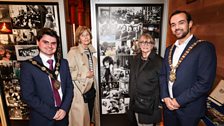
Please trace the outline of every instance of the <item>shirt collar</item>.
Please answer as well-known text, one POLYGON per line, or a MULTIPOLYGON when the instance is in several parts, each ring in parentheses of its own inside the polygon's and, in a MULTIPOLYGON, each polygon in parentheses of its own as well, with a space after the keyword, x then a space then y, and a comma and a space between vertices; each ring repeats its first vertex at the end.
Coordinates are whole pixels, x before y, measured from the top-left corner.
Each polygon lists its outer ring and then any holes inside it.
POLYGON ((41 52, 40 51, 39 55, 42 60, 43 63, 46 63, 49 59, 53 59, 51 60, 55 61, 54 55, 50 58, 46 56, 46 55, 41 52))
POLYGON ((175 43, 175 46, 180 47, 184 47, 188 44, 191 39, 192 39, 193 35, 190 35, 185 41, 183 44, 179 45, 179 41, 178 39, 175 43))
MULTIPOLYGON (((96 51, 94 47, 90 44, 89 43, 88 48, 91 53, 95 53, 96 51)), ((85 50, 80 43, 78 46, 81 53, 84 53, 85 51, 85 50)))

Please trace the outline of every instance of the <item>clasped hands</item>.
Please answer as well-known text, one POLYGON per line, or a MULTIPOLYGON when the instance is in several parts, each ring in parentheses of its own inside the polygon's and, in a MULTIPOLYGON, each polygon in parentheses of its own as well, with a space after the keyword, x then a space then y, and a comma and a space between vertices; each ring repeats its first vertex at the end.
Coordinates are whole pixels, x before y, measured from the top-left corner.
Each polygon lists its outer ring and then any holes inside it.
POLYGON ((163 99, 168 109, 172 111, 172 110, 176 110, 179 109, 180 105, 179 104, 176 100, 175 98, 170 98, 168 97, 163 99))
POLYGON ((53 119, 59 121, 57 120, 62 120, 66 115, 66 113, 63 109, 59 109, 56 113, 54 117, 53 118, 53 119))

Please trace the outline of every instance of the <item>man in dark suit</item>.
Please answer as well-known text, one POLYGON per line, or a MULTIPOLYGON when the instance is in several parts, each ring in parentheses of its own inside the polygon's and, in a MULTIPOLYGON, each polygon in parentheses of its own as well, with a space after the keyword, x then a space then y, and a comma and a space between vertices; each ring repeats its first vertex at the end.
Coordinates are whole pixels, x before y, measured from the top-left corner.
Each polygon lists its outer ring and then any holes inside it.
POLYGON ((73 86, 67 60, 63 59, 58 55, 59 47, 59 38, 56 32, 48 28, 43 28, 38 32, 36 41, 40 51, 39 55, 29 60, 22 63, 21 68, 21 86, 22 96, 23 100, 27 103, 30 108, 30 119, 29 126, 68 126, 68 111, 69 111, 73 96, 73 86))
POLYGON ((193 23, 192 19, 190 14, 185 11, 175 11, 170 18, 170 24, 171 30, 173 34, 178 40, 171 46, 166 49, 160 78, 161 94, 162 101, 164 102, 164 126, 197 126, 199 122, 201 117, 204 116, 206 107, 206 101, 207 95, 212 86, 215 77, 216 71, 216 67, 217 63, 216 54, 214 46, 210 43, 206 41, 197 39, 193 34, 192 36, 191 30, 193 23))

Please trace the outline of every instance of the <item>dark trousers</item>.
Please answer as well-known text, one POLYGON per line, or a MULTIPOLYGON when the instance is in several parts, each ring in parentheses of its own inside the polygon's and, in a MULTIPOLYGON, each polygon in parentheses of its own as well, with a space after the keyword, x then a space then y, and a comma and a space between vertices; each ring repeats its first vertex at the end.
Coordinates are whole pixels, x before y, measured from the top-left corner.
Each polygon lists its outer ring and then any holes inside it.
POLYGON ((198 126, 199 120, 200 122, 200 117, 194 117, 191 115, 180 115, 175 111, 171 111, 167 109, 164 112, 164 126, 198 126))
POLYGON ((55 121, 54 126, 67 126, 68 124, 68 116, 65 117, 65 118, 59 121, 55 121))
POLYGON ((91 122, 93 111, 95 98, 92 99, 88 101, 88 105, 90 117, 90 120, 91 122))

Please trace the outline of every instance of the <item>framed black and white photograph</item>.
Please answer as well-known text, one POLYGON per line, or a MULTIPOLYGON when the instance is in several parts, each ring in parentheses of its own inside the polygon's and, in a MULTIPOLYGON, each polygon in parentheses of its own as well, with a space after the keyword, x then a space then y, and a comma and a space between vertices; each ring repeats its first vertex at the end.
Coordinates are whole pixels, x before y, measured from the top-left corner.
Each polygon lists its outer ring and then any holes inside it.
POLYGON ((15 45, 16 55, 18 61, 23 61, 31 58, 38 55, 39 51, 37 45, 15 45))
POLYGON ((124 1, 116 0, 111 1, 105 0, 92 0, 91 3, 91 29, 93 37, 92 44, 97 50, 98 66, 99 66, 97 71, 98 81, 100 88, 100 95, 101 125, 111 125, 109 124, 119 125, 116 122, 119 117, 123 119, 118 121, 125 125, 130 125, 127 120, 125 114, 129 108, 128 109, 130 99, 128 90, 129 86, 130 62, 133 57, 139 52, 138 39, 141 34, 146 32, 152 35, 155 39, 157 51, 159 55, 163 56, 165 52, 165 43, 167 30, 168 12, 163 10, 168 10, 168 2, 165 0, 137 0, 122 0, 124 1))
POLYGON ((50 28, 56 31, 60 39, 61 55, 64 56, 67 52, 67 44, 66 36, 60 34, 62 33, 66 34, 65 26, 64 11, 64 2, 60 0, 34 0, 30 1, 14 0, 0 0, 0 76, 2 79, 2 83, 3 87, 2 90, 4 94, 5 98, 6 106, 7 110, 10 120, 27 120, 29 115, 29 109, 27 105, 21 100, 20 86, 19 82, 20 74, 20 67, 21 61, 24 61, 38 55, 39 51, 36 44, 35 36, 37 35, 37 31, 42 28, 50 28))
POLYGON ((106 2, 102 4, 96 4, 95 8, 96 30, 96 38, 98 50, 98 54, 99 72, 98 71, 99 76, 101 104, 101 114, 123 114, 127 112, 129 101, 128 89, 129 85, 130 61, 139 51, 138 46, 138 40, 139 36, 143 33, 148 33, 154 37, 158 54, 161 54, 162 42, 162 24, 164 4, 140 4, 142 3, 134 4, 117 4, 119 3, 107 4, 106 2))

